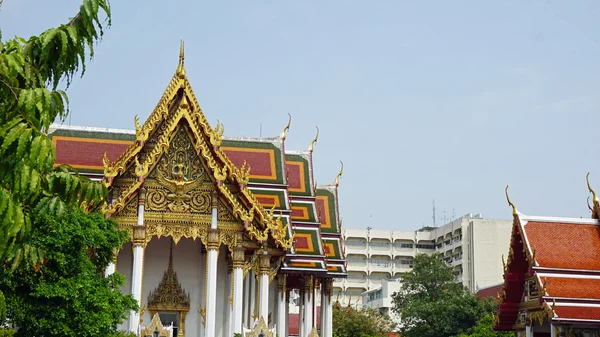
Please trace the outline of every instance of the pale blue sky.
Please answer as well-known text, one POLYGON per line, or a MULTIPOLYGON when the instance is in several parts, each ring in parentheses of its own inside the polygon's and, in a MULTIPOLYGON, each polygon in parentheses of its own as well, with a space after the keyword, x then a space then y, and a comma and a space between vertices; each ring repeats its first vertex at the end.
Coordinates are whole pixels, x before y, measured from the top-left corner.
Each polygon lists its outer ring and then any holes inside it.
MULTIPOLYGON (((345 227, 411 230, 431 222, 431 201, 436 198, 439 225, 445 215, 480 212, 489 218, 511 218, 504 196, 504 185, 511 184, 510 196, 521 212, 531 215, 587 217, 585 174, 590 170, 592 183, 600 193, 600 163, 597 140, 600 123, 600 25, 600 2, 596 1, 296 1, 112 1, 113 24, 96 50, 96 56, 83 79, 75 81, 69 91, 73 125, 132 128, 135 113, 144 120, 153 109, 176 68, 180 38, 185 40, 187 73, 205 114, 212 124, 221 119, 229 136, 258 136, 261 122, 264 136, 277 136, 287 121, 287 112, 292 112, 293 120, 285 148, 302 150, 308 146, 317 124, 322 131, 314 153, 316 181, 323 184, 333 181, 342 159, 346 165, 340 188, 341 211, 345 227)), ((5 0, 0 15, 0 26, 5 37, 28 36, 65 21, 76 12, 80 1, 5 0)))

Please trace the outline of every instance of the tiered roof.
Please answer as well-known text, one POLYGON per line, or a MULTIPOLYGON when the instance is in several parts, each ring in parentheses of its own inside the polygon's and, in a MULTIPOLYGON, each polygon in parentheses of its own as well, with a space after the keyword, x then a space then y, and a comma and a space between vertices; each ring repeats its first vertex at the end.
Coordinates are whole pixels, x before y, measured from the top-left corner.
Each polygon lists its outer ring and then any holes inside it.
MULTIPOLYGON (((158 131, 158 127, 174 128, 177 123, 184 123, 194 136, 195 145, 202 148, 203 157, 210 158, 212 165, 225 174, 224 179, 237 183, 248 192, 240 191, 247 210, 252 208, 256 214, 242 214, 243 218, 253 217, 259 220, 280 219, 282 228, 288 228, 285 237, 275 238, 283 242, 293 237, 293 245, 287 252, 282 269, 288 273, 308 273, 315 276, 344 277, 346 272, 341 242, 341 233, 337 191, 341 171, 333 184, 318 186, 314 183, 312 154, 316 137, 306 151, 285 152, 285 142, 291 119, 280 137, 266 138, 223 137, 223 128, 219 123, 213 130, 206 119, 192 91, 183 67, 183 53, 180 54, 180 66, 156 108, 141 127, 135 119, 136 130, 104 129, 100 128, 55 126, 49 131, 57 151, 56 164, 69 164, 91 178, 102 179, 110 186, 115 178, 124 174, 127 166, 135 162, 136 174, 148 174, 149 166, 157 161, 149 155, 138 156, 142 148, 158 131), (176 106, 183 104, 188 107, 188 111, 176 106)), ((117 212, 127 201, 116 198, 108 208, 108 215, 117 212)), ((127 199, 126 191, 120 193, 119 198, 127 199)))
POLYGON ((523 328, 527 320, 542 323, 547 320, 556 325, 565 324, 600 324, 600 223, 598 219, 600 212, 600 202, 590 187, 594 200, 591 219, 527 216, 518 212, 509 199, 509 203, 513 208, 513 227, 508 258, 504 270, 504 287, 498 295, 499 309, 495 322, 495 330, 517 330, 523 328), (528 311, 529 317, 525 317, 524 311, 528 311))

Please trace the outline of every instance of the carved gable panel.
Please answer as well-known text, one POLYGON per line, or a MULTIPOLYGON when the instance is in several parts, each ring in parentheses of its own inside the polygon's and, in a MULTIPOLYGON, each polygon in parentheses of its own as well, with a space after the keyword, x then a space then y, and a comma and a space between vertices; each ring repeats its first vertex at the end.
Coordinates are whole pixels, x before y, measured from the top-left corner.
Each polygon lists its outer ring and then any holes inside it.
POLYGON ((195 148, 187 125, 182 124, 177 127, 166 151, 162 154, 155 167, 150 171, 145 183, 147 190, 146 212, 163 212, 195 214, 211 214, 210 200, 214 185, 200 156, 195 148))

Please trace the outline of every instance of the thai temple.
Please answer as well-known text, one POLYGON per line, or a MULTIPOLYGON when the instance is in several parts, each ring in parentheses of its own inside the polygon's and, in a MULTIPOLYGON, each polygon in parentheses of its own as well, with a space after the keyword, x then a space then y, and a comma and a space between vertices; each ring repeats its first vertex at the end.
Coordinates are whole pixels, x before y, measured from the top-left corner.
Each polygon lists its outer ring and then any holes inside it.
POLYGON ((83 175, 102 181, 108 187, 108 198, 104 213, 130 234, 130 241, 124 245, 106 271, 107 276, 116 271, 127 277, 123 292, 132 294, 139 304, 140 312, 132 312, 120 328, 142 336, 180 336, 227 337, 239 334, 243 336, 288 336, 289 295, 291 290, 300 292, 299 336, 332 337, 332 279, 346 277, 346 263, 342 245, 341 226, 338 204, 338 184, 343 171, 332 173, 332 184, 315 186, 312 155, 317 136, 306 151, 286 151, 285 141, 290 125, 289 120, 280 137, 268 138, 225 137, 222 124, 209 125, 186 76, 182 43, 177 70, 156 107, 142 126, 135 117, 135 130, 118 130, 84 127, 55 127, 49 132, 57 151, 56 164, 70 164, 83 175))
POLYGON ((508 203, 513 208, 513 224, 510 247, 504 266, 504 284, 497 296, 499 304, 498 312, 494 319, 494 330, 516 331, 519 337, 571 336, 594 337, 600 335, 600 201, 588 183, 588 187, 593 199, 593 206, 589 206, 592 213, 592 219, 528 216, 519 212, 507 196, 508 203))

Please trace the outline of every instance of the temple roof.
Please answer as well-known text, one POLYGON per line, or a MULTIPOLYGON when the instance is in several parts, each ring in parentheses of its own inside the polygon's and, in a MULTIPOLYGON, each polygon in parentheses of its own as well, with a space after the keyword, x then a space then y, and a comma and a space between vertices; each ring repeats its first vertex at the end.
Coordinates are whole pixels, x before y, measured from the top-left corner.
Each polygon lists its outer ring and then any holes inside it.
POLYGON ((509 200, 514 216, 510 248, 504 274, 504 286, 498 295, 499 303, 499 310, 494 326, 496 330, 514 330, 518 324, 519 313, 527 308, 531 312, 541 312, 552 324, 567 323, 600 323, 600 222, 596 219, 527 216, 519 212, 509 200), (531 290, 532 285, 538 290, 531 290))
MULTIPOLYGON (((93 179, 103 179, 109 187, 113 179, 123 174, 127 167, 133 165, 145 174, 155 160, 145 155, 139 156, 145 143, 152 141, 155 149, 156 139, 152 140, 153 135, 160 134, 158 127, 171 128, 180 121, 184 121, 186 126, 195 137, 196 146, 200 146, 217 171, 222 170, 229 182, 241 182, 243 196, 242 201, 247 201, 246 208, 253 207, 257 221, 263 222, 275 217, 281 220, 283 228, 290 223, 286 239, 294 237, 293 245, 286 255, 286 260, 282 269, 292 271, 312 271, 316 275, 338 277, 345 277, 345 260, 343 250, 339 215, 337 189, 340 173, 334 184, 316 187, 313 175, 312 151, 319 135, 312 141, 308 151, 285 151, 285 139, 291 123, 291 118, 280 137, 262 138, 224 136, 224 128, 219 122, 214 129, 210 126, 193 93, 183 66, 183 53, 178 68, 157 106, 142 126, 135 117, 135 130, 64 126, 53 125, 48 133, 56 147, 56 165, 68 164, 93 179), (138 156, 142 161, 137 164, 138 156)), ((115 207, 124 207, 125 200, 109 206, 109 213, 116 211, 115 207)), ((241 214, 244 218, 250 214, 241 214)))

